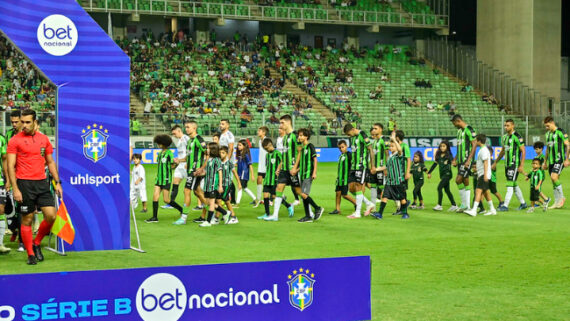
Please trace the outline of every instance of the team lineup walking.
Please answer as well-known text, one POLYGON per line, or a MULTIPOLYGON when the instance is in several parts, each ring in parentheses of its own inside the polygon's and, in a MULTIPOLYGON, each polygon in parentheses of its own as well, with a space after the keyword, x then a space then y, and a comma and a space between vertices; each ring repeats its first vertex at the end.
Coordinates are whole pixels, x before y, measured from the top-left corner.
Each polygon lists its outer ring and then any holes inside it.
MULTIPOLYGON (((390 199, 397 209, 393 214, 405 219, 410 219, 410 210, 422 211, 427 207, 422 192, 426 179, 431 180, 433 172, 438 168, 437 200, 426 200, 435 202, 434 212, 444 210, 444 193, 449 201, 448 212, 464 213, 471 216, 490 215, 508 211, 514 193, 519 203, 517 210, 525 210, 531 214, 538 206, 543 210, 562 208, 565 200, 559 178, 563 168, 570 165, 569 155, 570 145, 567 134, 557 126, 551 117, 546 117, 543 122, 546 130, 546 142, 536 142, 532 145, 536 154, 527 173, 524 167, 526 152, 524 139, 516 130, 514 121, 508 118, 504 123, 505 134, 501 137, 500 151, 496 157, 485 134, 476 132, 458 113, 451 118, 451 124, 457 128, 457 146, 454 153, 449 141, 443 140, 434 152, 433 163, 429 168, 425 165, 424 155, 418 151, 412 155, 403 131, 396 128, 384 135, 384 125, 376 122, 369 131, 370 138, 364 130, 347 123, 343 128, 346 138, 338 140, 339 155, 335 177, 320 178, 331 182, 331 194, 335 193, 335 204, 326 205, 311 196, 311 184, 318 176, 318 151, 311 142, 311 130, 304 128, 294 130, 292 116, 284 115, 279 120, 279 136, 275 141, 269 137, 269 129, 263 125, 257 132, 259 151, 257 174, 253 171, 251 151, 252 142, 246 139, 236 141, 230 129, 230 121, 224 118, 220 123, 220 135, 214 135, 212 142, 206 142, 197 132, 198 123, 191 119, 184 124, 186 135, 182 134, 182 128, 176 124, 171 130, 179 157, 174 157, 168 149, 172 139, 165 135, 157 135, 154 140, 162 150, 158 158, 158 166, 153 203, 153 215, 147 222, 158 222, 158 198, 162 192, 166 205, 161 208, 174 208, 180 212, 180 218, 172 224, 179 225, 186 224, 191 206, 191 194, 195 195, 200 206, 193 209, 202 211, 201 215, 193 220, 202 227, 210 227, 221 223, 237 224, 243 190, 253 199, 250 204, 254 209, 261 205, 259 221, 280 221, 281 206, 291 219, 299 201, 289 202, 285 196, 285 188, 289 186, 294 196, 301 199, 304 214, 296 221, 300 223, 314 222, 321 219, 326 207, 331 209, 330 214, 341 214, 341 199, 351 203, 355 210, 346 217, 355 220, 367 215, 377 219, 385 218, 385 209, 390 199), (506 193, 503 197, 497 190, 497 185, 501 180, 497 173, 497 164, 504 159, 506 193), (542 192, 547 169, 554 188, 554 200, 550 207, 551 199, 542 192), (521 174, 530 182, 529 205, 517 180, 521 174), (175 200, 181 180, 186 180, 184 191, 184 208, 178 205, 175 200), (451 188, 453 166, 457 168, 455 182, 459 191, 458 204, 451 188), (256 181, 257 195, 247 187, 249 180, 256 181), (493 202, 493 197, 498 199, 497 207, 493 202)), ((141 172, 137 164, 133 171, 132 189, 140 196, 141 172)), ((140 155, 134 155, 135 164, 140 163, 140 155)), ((146 201, 143 206, 146 212, 146 201)))

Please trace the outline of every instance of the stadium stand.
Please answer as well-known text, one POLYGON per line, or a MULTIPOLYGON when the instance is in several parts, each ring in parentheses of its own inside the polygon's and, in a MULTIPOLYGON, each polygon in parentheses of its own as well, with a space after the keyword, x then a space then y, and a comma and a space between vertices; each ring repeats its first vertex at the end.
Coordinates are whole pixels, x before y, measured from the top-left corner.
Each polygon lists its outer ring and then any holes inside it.
MULTIPOLYGON (((150 98, 152 117, 143 114, 142 108, 130 107, 141 127, 140 134, 149 135, 169 129, 173 123, 181 123, 185 117, 201 119, 201 134, 209 134, 215 130, 220 119, 227 118, 237 125, 236 135, 254 135, 259 126, 266 124, 275 132, 281 114, 292 114, 296 116, 296 127, 309 127, 316 131, 324 123, 337 132, 343 122, 352 122, 363 128, 368 128, 377 120, 386 123, 392 118, 408 135, 453 136, 456 130, 448 124, 451 113, 461 113, 479 131, 495 131, 501 128, 501 118, 506 112, 467 85, 461 84, 424 61, 415 59, 407 46, 377 45, 372 49, 356 51, 349 48, 320 50, 302 47, 268 49, 257 44, 247 46, 250 51, 241 51, 230 43, 197 47, 189 41, 179 42, 134 39, 121 41, 120 45, 132 58, 132 91, 143 101, 150 98), (429 80, 432 87, 416 86, 417 79, 429 80)), ((42 113, 39 120, 47 125, 44 131, 53 133, 55 97, 55 89, 2 38, 0 44, 2 77, 0 83, 0 106, 6 110, 13 108, 32 108, 42 113)), ((522 117, 513 116, 518 121, 523 122, 522 117)))
POLYGON ((42 74, 38 73, 32 65, 2 36, 0 36, 0 109, 4 111, 9 111, 12 109, 35 109, 38 113, 38 118, 42 127, 42 131, 47 134, 53 134, 55 121, 55 88, 42 74))

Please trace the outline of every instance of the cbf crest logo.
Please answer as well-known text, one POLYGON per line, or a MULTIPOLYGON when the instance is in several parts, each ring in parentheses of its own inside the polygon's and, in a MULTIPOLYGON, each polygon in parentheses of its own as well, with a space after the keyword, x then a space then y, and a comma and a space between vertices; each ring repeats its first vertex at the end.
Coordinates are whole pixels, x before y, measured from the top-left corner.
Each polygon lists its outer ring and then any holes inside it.
POLYGON ((309 307, 313 302, 314 293, 315 275, 307 269, 300 268, 297 272, 297 270, 293 271, 292 275, 288 275, 288 279, 291 280, 287 282, 289 287, 289 301, 292 306, 296 308, 301 312, 305 309, 309 307))
POLYGON ((92 124, 94 125, 88 125, 87 128, 82 130, 83 148, 83 153, 85 157, 95 163, 104 158, 107 154, 107 150, 108 130, 104 129, 102 125, 92 124))

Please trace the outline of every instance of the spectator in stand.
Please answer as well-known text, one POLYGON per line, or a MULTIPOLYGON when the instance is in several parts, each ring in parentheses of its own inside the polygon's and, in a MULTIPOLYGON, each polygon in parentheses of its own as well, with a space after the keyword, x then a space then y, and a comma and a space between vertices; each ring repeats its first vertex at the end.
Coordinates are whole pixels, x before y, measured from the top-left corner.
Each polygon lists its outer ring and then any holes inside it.
POLYGON ((433 103, 430 101, 428 101, 428 104, 426 106, 428 111, 435 111, 435 104, 431 104, 433 103))
POLYGON ((242 110, 240 114, 240 128, 246 128, 249 123, 251 122, 252 118, 251 112, 248 110, 247 105, 245 105, 242 110))

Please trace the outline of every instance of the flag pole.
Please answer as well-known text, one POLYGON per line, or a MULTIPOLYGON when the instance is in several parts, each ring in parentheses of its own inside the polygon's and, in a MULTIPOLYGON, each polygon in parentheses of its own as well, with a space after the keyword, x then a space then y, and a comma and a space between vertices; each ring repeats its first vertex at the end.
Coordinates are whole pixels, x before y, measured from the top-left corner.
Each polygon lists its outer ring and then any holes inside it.
MULTIPOLYGON (((48 239, 48 245, 44 248, 47 250, 55 253, 62 256, 67 256, 66 252, 65 251, 64 244, 63 240, 56 235, 50 232, 48 239), (55 235, 55 247, 51 247, 52 237, 54 237, 55 235)), ((56 210, 56 212, 59 208, 59 200, 56 194, 54 192, 54 198, 56 210)))

